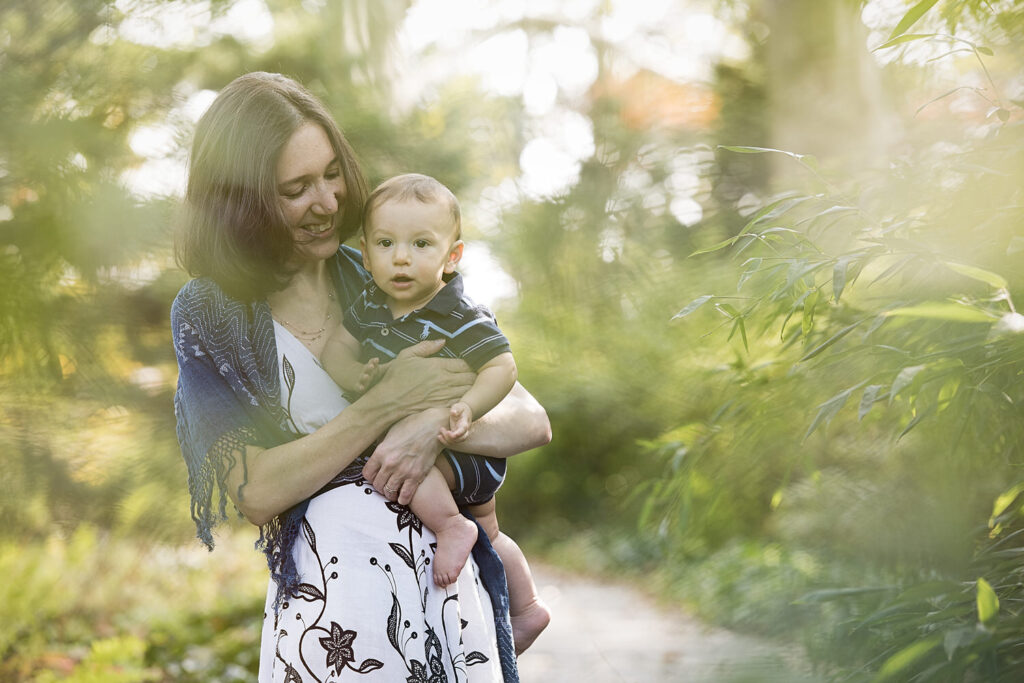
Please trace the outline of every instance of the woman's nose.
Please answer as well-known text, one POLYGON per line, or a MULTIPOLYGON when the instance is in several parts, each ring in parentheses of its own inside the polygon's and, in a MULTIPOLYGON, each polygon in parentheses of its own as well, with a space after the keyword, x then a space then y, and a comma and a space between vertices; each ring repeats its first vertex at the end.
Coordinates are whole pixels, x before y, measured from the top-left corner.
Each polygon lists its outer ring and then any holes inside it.
POLYGON ((318 190, 313 209, 317 213, 323 215, 334 215, 338 210, 338 200, 333 183, 326 182, 320 184, 318 190))

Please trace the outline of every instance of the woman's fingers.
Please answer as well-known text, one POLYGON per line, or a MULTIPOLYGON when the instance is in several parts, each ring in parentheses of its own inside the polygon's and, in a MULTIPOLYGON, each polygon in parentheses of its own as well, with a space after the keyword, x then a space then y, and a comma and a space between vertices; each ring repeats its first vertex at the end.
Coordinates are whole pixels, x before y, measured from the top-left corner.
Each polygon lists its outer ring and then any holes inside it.
POLYGON ((422 357, 426 357, 434 354, 440 351, 446 342, 442 339, 436 339, 434 340, 426 340, 406 348, 399 352, 397 358, 406 358, 411 356, 422 357))
POLYGON ((411 477, 405 481, 397 498, 397 502, 402 505, 408 505, 411 501, 420 483, 411 477))

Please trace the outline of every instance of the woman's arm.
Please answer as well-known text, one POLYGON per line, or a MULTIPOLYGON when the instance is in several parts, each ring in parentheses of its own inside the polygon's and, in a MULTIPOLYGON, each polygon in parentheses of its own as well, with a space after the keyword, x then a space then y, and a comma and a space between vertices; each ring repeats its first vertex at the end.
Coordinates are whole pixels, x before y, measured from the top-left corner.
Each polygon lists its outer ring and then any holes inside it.
POLYGON ((400 354, 388 367, 379 383, 316 432, 273 448, 239 447, 234 465, 227 474, 228 493, 242 514, 254 524, 261 525, 293 505, 309 497, 351 462, 393 423, 427 407, 437 407, 442 410, 466 391, 476 377, 460 360, 424 358, 440 349, 441 342, 422 342, 400 354))
MULTIPOLYGON (((410 415, 393 426, 375 450, 363 471, 365 477, 390 499, 395 500, 396 496, 388 494, 384 487, 400 492, 397 497, 399 503, 407 505, 443 447, 437 437, 439 428, 448 424, 448 411, 443 408, 435 408, 410 415)), ((459 446, 459 450, 492 457, 507 457, 547 444, 551 439, 551 428, 545 411, 532 395, 517 382, 507 396, 484 416, 474 423, 469 435, 459 446)))

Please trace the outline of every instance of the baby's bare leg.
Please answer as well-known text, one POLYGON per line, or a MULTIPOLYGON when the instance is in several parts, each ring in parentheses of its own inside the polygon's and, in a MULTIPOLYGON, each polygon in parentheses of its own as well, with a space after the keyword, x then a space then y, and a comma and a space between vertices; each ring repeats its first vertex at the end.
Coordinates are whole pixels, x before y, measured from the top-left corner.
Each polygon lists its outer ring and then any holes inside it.
POLYGON ((525 651, 548 625, 551 616, 548 607, 540 600, 525 556, 517 544, 508 536, 499 531, 495 509, 495 501, 493 497, 489 502, 469 508, 487 534, 504 567, 509 591, 510 605, 510 618, 517 655, 525 651))
POLYGON ((433 467, 417 489, 409 507, 437 537, 437 546, 433 561, 433 574, 435 582, 442 588, 454 583, 465 564, 477 537, 477 526, 460 513, 454 501, 448 484, 438 468, 433 467))

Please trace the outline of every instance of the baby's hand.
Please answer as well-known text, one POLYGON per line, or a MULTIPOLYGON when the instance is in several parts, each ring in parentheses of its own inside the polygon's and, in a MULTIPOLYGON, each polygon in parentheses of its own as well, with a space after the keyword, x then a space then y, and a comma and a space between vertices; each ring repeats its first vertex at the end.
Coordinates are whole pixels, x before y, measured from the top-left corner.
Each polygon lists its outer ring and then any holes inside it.
POLYGON ((375 357, 366 363, 362 369, 362 373, 356 383, 355 390, 358 393, 363 393, 375 384, 380 378, 383 373, 383 369, 380 365, 380 359, 375 357))
POLYGON ((452 446, 456 443, 463 441, 469 434, 473 418, 472 410, 469 405, 461 401, 454 404, 450 410, 450 420, 449 429, 441 429, 438 437, 441 442, 447 446, 452 446))

